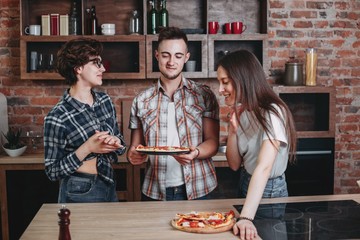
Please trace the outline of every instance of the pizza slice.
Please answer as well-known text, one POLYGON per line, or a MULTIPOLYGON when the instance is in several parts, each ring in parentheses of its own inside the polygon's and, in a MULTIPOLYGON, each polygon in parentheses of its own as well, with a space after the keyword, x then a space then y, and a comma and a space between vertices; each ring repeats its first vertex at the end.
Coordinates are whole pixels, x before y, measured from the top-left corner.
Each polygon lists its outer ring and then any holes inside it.
POLYGON ((228 213, 214 212, 192 212, 184 214, 178 213, 175 219, 173 219, 171 223, 173 227, 179 230, 188 232, 197 233, 217 233, 227 231, 232 228, 236 221, 234 212, 231 209, 228 213))

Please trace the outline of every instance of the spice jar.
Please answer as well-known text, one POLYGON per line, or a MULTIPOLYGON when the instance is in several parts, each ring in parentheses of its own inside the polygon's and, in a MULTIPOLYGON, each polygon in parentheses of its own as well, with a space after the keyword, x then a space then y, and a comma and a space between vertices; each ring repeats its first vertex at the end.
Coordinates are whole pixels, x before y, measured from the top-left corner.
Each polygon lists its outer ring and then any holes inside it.
POLYGON ((306 78, 305 85, 310 86, 316 86, 316 74, 317 60, 317 56, 316 49, 312 48, 308 48, 306 51, 306 78))

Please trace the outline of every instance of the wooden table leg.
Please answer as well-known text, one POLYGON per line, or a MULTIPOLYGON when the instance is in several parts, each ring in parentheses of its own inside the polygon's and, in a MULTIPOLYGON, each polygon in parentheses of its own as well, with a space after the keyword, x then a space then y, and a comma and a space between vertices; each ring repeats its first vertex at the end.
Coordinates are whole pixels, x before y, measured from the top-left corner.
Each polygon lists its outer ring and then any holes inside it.
POLYGON ((8 217, 7 190, 6 173, 6 169, 5 169, 0 166, 0 196, 1 216, 1 225, 2 235, 2 239, 5 240, 9 239, 9 230, 8 217))

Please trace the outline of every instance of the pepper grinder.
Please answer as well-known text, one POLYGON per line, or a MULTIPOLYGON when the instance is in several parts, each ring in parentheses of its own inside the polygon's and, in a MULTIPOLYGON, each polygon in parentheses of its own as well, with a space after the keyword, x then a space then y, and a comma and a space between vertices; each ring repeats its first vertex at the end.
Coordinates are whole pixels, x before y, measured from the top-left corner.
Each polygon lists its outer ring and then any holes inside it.
POLYGON ((71 240, 70 230, 69 229, 70 221, 69 216, 70 218, 70 210, 65 207, 67 206, 63 205, 62 206, 58 212, 59 220, 58 222, 59 226, 59 240, 71 240))

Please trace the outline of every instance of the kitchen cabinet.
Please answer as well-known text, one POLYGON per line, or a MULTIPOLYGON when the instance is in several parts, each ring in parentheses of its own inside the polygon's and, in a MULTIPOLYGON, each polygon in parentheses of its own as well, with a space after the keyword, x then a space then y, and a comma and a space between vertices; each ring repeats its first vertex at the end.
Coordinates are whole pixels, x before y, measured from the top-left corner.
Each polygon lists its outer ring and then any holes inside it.
POLYGON ((316 86, 312 87, 306 86, 286 86, 276 85, 272 88, 288 106, 292 113, 297 131, 298 138, 335 138, 335 87, 316 86))
MULTIPOLYGON (((255 53, 262 63, 266 63, 266 56, 264 56, 266 45, 267 21, 266 17, 267 1, 263 0, 259 1, 246 0, 239 2, 235 0, 220 1, 214 0, 197 0, 191 1, 180 0, 176 1, 168 1, 167 6, 170 26, 176 26, 182 29, 187 33, 189 40, 189 50, 191 54, 191 59, 197 62, 195 72, 184 72, 185 76, 191 78, 201 78, 216 77, 214 67, 218 58, 217 53, 223 49, 235 50, 241 48, 245 48, 255 53), (247 28, 244 34, 222 34, 222 27, 225 22, 243 21, 247 28), (221 27, 218 34, 208 35, 208 21, 218 21, 221 27)), ((157 35, 147 35, 147 13, 149 9, 148 0, 102 0, 76 0, 80 9, 82 36, 95 38, 104 44, 104 51, 103 56, 107 70, 104 75, 104 79, 145 79, 158 77, 158 68, 153 54, 156 46, 157 35), (115 23, 116 28, 114 36, 86 35, 86 20, 88 16, 86 12, 93 4, 96 8, 96 13, 99 25, 106 23, 115 23), (140 35, 129 35, 129 19, 133 10, 137 10, 140 14, 140 35)), ((30 25, 41 25, 41 15, 54 13, 63 15, 70 14, 72 0, 59 1, 41 0, 20 0, 20 79, 35 80, 63 80, 61 76, 48 66, 53 57, 56 62, 56 53, 64 42, 81 36, 61 36, 57 35, 45 36, 31 36, 25 34, 25 28, 30 25), (35 52, 39 55, 42 54, 43 67, 35 69, 30 67, 31 57, 31 52, 35 52)), ((160 0, 155 0, 155 5, 159 8, 160 0)))

